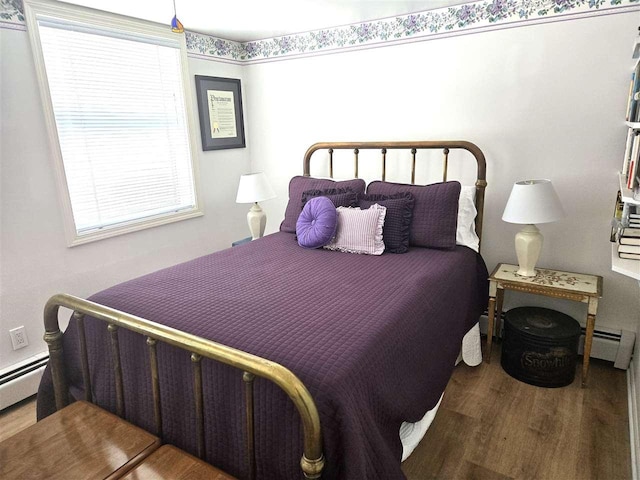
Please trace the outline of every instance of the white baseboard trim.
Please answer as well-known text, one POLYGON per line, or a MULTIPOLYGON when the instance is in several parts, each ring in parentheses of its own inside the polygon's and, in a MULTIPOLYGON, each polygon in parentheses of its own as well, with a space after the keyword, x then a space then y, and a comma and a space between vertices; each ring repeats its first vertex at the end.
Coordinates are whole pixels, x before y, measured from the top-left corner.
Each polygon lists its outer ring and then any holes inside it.
POLYGON ((0 410, 8 407, 16 403, 37 393, 40 381, 45 369, 45 365, 35 370, 28 373, 8 384, 0 385, 0 410))
POLYGON ((16 403, 37 393, 40 381, 45 369, 48 358, 48 352, 45 351, 4 369, 0 370, 0 411, 16 403))
POLYGON ((628 409, 629 413, 629 423, 630 445, 631 456, 632 476, 632 480, 638 480, 638 474, 640 470, 640 443, 640 419, 638 415, 637 388, 634 371, 634 365, 632 361, 627 372, 628 409))

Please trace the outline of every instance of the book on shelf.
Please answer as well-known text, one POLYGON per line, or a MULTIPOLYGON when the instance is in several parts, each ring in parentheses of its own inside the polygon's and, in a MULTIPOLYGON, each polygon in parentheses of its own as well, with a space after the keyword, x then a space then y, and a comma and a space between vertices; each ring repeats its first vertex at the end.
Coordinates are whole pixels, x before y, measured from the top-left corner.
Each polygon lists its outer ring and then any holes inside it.
POLYGON ((619 244, 622 245, 636 245, 640 246, 640 237, 620 237, 619 240, 619 244))
POLYGON ((633 89, 635 80, 635 71, 631 73, 631 77, 629 85, 628 99, 626 113, 626 118, 625 116, 626 121, 630 121, 630 118, 632 109, 632 105, 634 93, 633 89))
POLYGON ((640 228, 625 227, 627 228, 622 228, 620 234, 620 238, 640 238, 640 228))
POLYGON ((621 253, 629 253, 636 254, 640 255, 640 245, 627 245, 619 244, 618 247, 618 252, 621 253))
POLYGON ((616 222, 614 218, 615 227, 612 230, 612 242, 616 242, 620 245, 640 245, 640 228, 630 227, 623 227, 622 222, 616 222))
POLYGON ((638 165, 639 161, 638 157, 633 157, 630 161, 628 169, 627 180, 627 188, 631 190, 635 188, 638 183, 636 177, 638 174, 638 165))
POLYGON ((617 248, 618 256, 623 259, 640 260, 640 228, 631 228, 627 227, 621 229, 618 238, 618 244, 617 248))
POLYGON ((628 121, 634 121, 636 117, 638 108, 638 99, 636 94, 640 91, 640 61, 636 66, 634 70, 631 74, 627 106, 626 119, 628 121))
POLYGON ((634 144, 634 140, 637 138, 636 131, 630 127, 628 130, 627 139, 625 145, 625 150, 623 162, 622 171, 621 170, 622 175, 627 175, 630 161, 634 144))
POLYGON ((622 174, 626 176, 627 180, 627 188, 632 189, 633 180, 634 176, 638 174, 638 164, 640 160, 640 132, 630 128, 629 131, 633 137, 630 143, 629 150, 627 153, 627 146, 625 146, 625 156, 623 160, 622 170, 622 174))

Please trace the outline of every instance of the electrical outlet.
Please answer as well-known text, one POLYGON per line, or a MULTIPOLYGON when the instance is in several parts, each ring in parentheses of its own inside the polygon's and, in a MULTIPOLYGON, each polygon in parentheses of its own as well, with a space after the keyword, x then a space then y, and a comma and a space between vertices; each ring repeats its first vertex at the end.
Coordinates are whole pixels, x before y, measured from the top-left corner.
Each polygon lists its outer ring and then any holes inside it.
POLYGON ((24 325, 16 328, 9 330, 10 335, 13 348, 13 350, 17 350, 24 347, 28 346, 28 339, 24 325))

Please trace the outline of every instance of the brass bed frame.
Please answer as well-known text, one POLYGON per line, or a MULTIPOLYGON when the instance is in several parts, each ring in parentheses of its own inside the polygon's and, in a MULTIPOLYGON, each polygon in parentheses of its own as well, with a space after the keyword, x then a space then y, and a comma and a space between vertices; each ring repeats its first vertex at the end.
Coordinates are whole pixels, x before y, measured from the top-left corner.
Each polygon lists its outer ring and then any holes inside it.
POLYGON ((475 229, 481 243, 482 233, 484 202, 484 195, 487 184, 486 179, 486 161, 483 152, 474 144, 468 141, 454 140, 452 141, 406 141, 384 142, 320 142, 314 144, 306 151, 303 162, 303 176, 310 176, 311 159, 314 152, 321 150, 327 150, 329 157, 329 177, 334 178, 333 154, 335 150, 352 150, 354 157, 354 177, 358 179, 360 159, 359 155, 361 150, 380 150, 381 160, 381 180, 386 181, 387 165, 387 151, 401 149, 411 151, 411 174, 410 183, 415 185, 416 171, 416 155, 419 150, 442 150, 442 182, 447 181, 449 165, 449 153, 455 149, 468 151, 475 157, 477 167, 475 203, 477 214, 475 225, 475 229))
MULTIPOLYGON (((253 381, 257 375, 273 382, 286 392, 297 409, 302 421, 304 444, 300 465, 306 479, 320 479, 324 465, 321 428, 318 412, 313 399, 304 384, 289 370, 278 363, 135 316, 96 303, 66 294, 57 294, 50 298, 44 309, 45 340, 48 345, 56 409, 64 408, 69 402, 68 385, 64 369, 62 339, 58 316, 60 306, 72 310, 78 327, 82 377, 86 401, 93 402, 84 324, 85 315, 107 322, 111 341, 112 366, 114 370, 117 414, 122 417, 125 412, 122 369, 118 336, 118 329, 123 328, 146 336, 150 366, 149 372, 152 392, 156 434, 162 438, 162 417, 157 355, 156 350, 158 340, 189 352, 192 362, 197 454, 202 459, 204 451, 204 407, 201 362, 203 357, 224 363, 240 370, 245 387, 245 399, 246 459, 249 478, 254 479, 256 475, 254 433, 253 381)), ((481 238, 484 198, 484 190, 486 186, 486 167, 484 155, 478 147, 467 141, 419 141, 415 142, 357 142, 315 143, 305 153, 303 165, 304 175, 309 177, 311 156, 318 150, 328 150, 330 174, 333 178, 333 151, 339 149, 352 149, 354 154, 355 177, 358 175, 360 149, 380 149, 382 157, 382 180, 386 178, 387 149, 407 149, 411 151, 412 162, 411 183, 415 183, 416 151, 423 149, 442 149, 444 157, 443 181, 447 180, 448 157, 451 149, 468 150, 477 160, 476 201, 477 212, 476 231, 481 238)))

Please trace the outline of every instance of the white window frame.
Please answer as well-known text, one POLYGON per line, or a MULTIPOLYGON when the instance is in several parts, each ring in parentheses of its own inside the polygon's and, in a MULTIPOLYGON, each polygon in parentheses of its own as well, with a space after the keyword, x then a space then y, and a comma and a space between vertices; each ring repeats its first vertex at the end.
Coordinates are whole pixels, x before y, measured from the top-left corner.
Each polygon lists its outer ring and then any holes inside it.
POLYGON ((196 154, 198 147, 197 139, 194 133, 198 131, 194 116, 192 87, 188 67, 186 44, 184 35, 172 32, 169 25, 163 25, 88 8, 49 0, 24 0, 25 18, 30 38, 45 117, 63 215, 66 240, 69 247, 200 216, 204 215, 203 202, 200 195, 198 162, 196 154), (88 24, 109 30, 118 29, 128 31, 147 38, 175 42, 179 43, 181 69, 188 134, 188 143, 193 177, 195 200, 194 208, 179 212, 172 212, 86 233, 78 233, 76 228, 54 113, 48 82, 38 26, 38 18, 51 17, 88 24))

